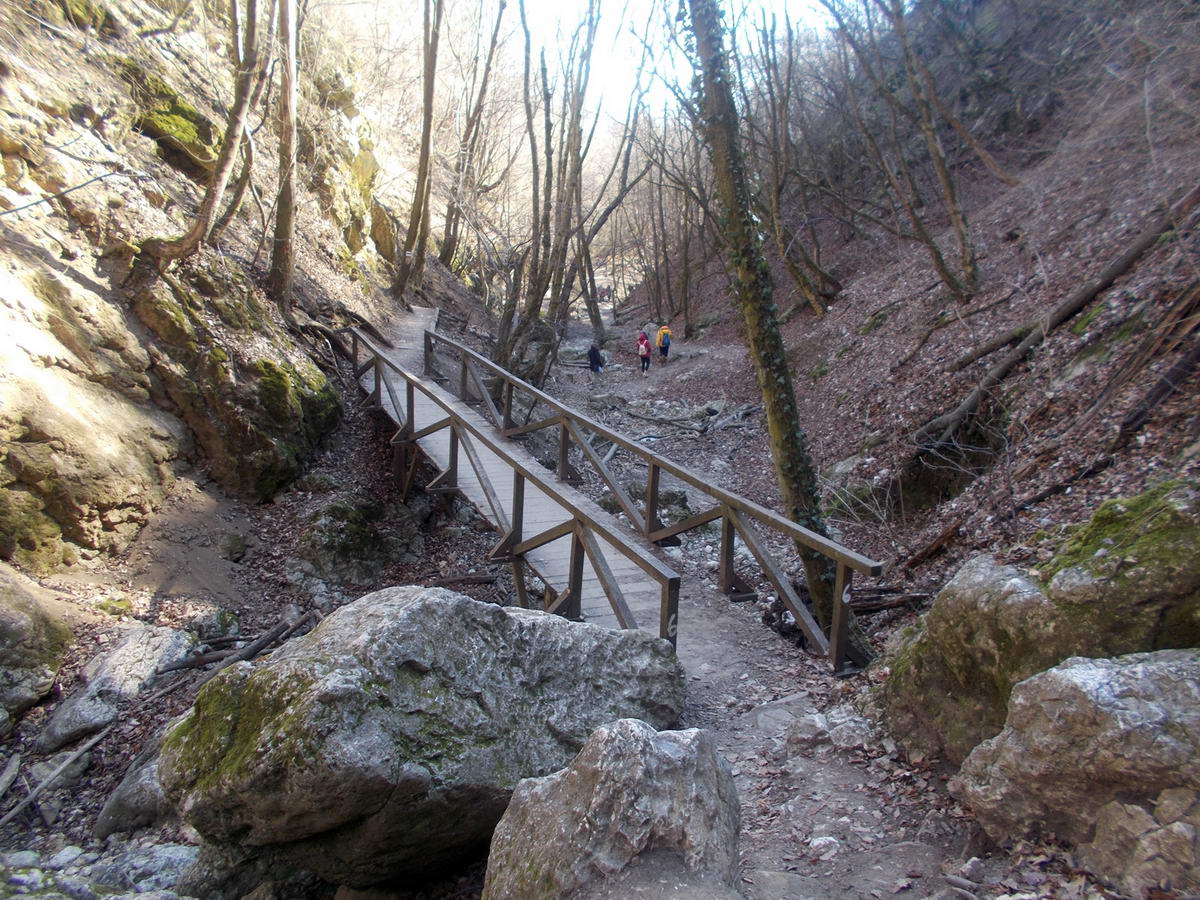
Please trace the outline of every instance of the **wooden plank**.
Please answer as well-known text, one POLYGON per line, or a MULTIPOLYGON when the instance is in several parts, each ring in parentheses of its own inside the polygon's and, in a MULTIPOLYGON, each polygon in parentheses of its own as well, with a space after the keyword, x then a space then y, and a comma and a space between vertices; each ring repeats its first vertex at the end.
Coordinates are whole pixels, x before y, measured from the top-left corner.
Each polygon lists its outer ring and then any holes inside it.
POLYGON ((599 455, 592 447, 573 421, 567 419, 566 424, 571 435, 613 494, 631 522, 641 524, 642 516, 629 496, 624 489, 616 480, 599 455))
POLYGON ((826 654, 829 649, 828 642, 818 625, 793 589, 788 578, 765 546, 745 514, 739 510, 732 510, 731 520, 740 535, 779 594, 785 605, 795 618, 804 633, 810 647, 816 654, 826 654))
POLYGON ((574 527, 574 520, 569 519, 564 522, 522 541, 514 546, 513 550, 514 554, 520 555, 571 533, 574 527))
POLYGON ((716 506, 706 511, 696 514, 670 526, 661 527, 647 535, 650 541, 655 542, 699 527, 721 517, 723 511, 721 506, 716 506))
POLYGON ((626 629, 638 627, 623 595, 616 578, 608 566, 603 552, 589 529, 579 528, 579 534, 582 544, 615 615, 622 628, 626 629))
POLYGON ((500 525, 502 530, 509 530, 510 524, 506 512, 501 504, 490 479, 483 468, 473 443, 466 434, 459 434, 458 440, 461 448, 467 457, 494 517, 493 521, 500 525))

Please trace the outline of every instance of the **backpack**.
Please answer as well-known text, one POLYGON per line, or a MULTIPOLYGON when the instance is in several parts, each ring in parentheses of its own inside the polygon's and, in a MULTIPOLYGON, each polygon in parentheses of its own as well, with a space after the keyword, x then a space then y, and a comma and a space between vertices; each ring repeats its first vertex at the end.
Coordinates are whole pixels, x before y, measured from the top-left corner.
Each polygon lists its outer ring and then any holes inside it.
POLYGON ((662 337, 662 347, 669 348, 671 341, 671 334, 669 331, 665 331, 662 337))
POLYGON ((639 351, 639 355, 644 357, 650 355, 650 345, 648 340, 643 342, 639 342, 638 353, 639 351))

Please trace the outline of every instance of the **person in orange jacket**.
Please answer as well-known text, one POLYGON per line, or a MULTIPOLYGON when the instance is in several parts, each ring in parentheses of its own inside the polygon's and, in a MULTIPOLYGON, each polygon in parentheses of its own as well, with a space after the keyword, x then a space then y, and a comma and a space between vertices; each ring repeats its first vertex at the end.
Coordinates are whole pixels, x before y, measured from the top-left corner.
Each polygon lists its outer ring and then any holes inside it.
POLYGON ((671 341, 671 332, 668 326, 664 324, 658 330, 655 343, 659 350, 661 360, 665 363, 668 358, 671 341))

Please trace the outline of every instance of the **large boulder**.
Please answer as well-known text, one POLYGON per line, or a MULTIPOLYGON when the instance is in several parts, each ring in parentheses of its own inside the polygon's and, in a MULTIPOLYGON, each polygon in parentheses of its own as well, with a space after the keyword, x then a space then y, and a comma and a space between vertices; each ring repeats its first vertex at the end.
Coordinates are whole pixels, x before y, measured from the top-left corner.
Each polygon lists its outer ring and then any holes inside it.
POLYGON ((394 876, 430 873, 484 847, 520 779, 548 774, 565 766, 599 724, 632 716, 666 728, 678 718, 683 700, 682 670, 669 643, 640 632, 613 631, 537 612, 479 603, 444 589, 396 587, 370 594, 330 615, 309 634, 286 645, 262 663, 234 665, 203 687, 192 709, 164 739, 159 772, 162 786, 188 822, 213 844, 272 854, 284 868, 305 868, 330 881, 363 887, 394 876))
POLYGON ((943 752, 952 762, 960 762, 979 742, 998 733, 1004 724, 1010 692, 1015 684, 1072 656, 1102 657, 1200 645, 1200 514, 1200 490, 1193 484, 1166 482, 1134 498, 1105 502, 1086 525, 1075 529, 1056 557, 1035 574, 981 556, 968 561, 942 590, 914 633, 886 661, 891 674, 879 693, 889 726, 911 753, 943 752))
POLYGON ((195 642, 194 636, 187 632, 159 626, 138 626, 130 631, 120 645, 110 653, 92 658, 81 675, 84 685, 56 708, 53 715, 39 736, 37 746, 43 752, 51 752, 81 737, 94 733, 117 719, 119 704, 133 698, 153 681, 159 667, 181 660, 186 656, 195 642))
POLYGON ((597 729, 568 768, 548 776, 520 782, 492 840, 483 895, 484 900, 521 897, 525 900, 553 900, 614 876, 649 850, 678 856, 687 870, 716 875, 719 882, 731 886, 736 876, 738 859, 739 807, 733 776, 710 733, 698 730, 659 733, 642 721, 624 719, 597 729))
POLYGON ((1195 801, 1200 785, 1200 650, 1172 650, 1108 659, 1074 658, 1018 684, 1012 693, 1007 722, 1001 734, 979 745, 966 759, 951 791, 972 809, 993 840, 1002 841, 1049 833, 1074 844, 1089 844, 1084 857, 1098 874, 1122 883, 1131 871, 1155 871, 1157 877, 1174 877, 1176 886, 1195 883, 1199 846, 1194 842, 1200 817, 1195 801), (1174 875, 1166 860, 1175 859, 1174 875))
POLYGON ((71 630, 57 615, 46 608, 43 602, 47 593, 35 583, 9 567, 0 565, 0 736, 6 735, 11 729, 13 720, 50 691, 71 638, 71 630))

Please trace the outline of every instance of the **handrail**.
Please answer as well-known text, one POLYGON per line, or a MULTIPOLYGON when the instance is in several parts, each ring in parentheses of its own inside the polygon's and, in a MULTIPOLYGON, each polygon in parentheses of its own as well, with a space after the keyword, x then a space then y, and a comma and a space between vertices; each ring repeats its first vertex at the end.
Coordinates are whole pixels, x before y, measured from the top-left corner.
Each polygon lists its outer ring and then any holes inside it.
POLYGON ((426 335, 436 342, 448 345, 467 355, 499 377, 522 389, 563 416, 573 420, 606 439, 641 457, 648 463, 698 489, 720 503, 742 511, 770 526, 860 573, 875 577, 883 572, 882 564, 812 531, 768 508, 710 483, 697 473, 654 452, 567 406, 539 389, 517 377, 472 349, 439 333, 426 331, 426 335))
POLYGON ((459 391, 464 402, 469 400, 467 384, 473 380, 490 415, 506 438, 557 425, 559 430, 558 478, 565 481, 573 472, 568 461, 569 442, 574 438, 633 523, 640 521, 644 538, 651 541, 664 540, 718 518, 721 522, 720 582, 725 593, 740 594, 750 591, 734 572, 734 537, 740 535, 816 652, 828 654, 837 672, 852 649, 848 633, 850 590, 854 572, 877 577, 883 570, 882 564, 810 530, 768 508, 715 485, 697 473, 670 460, 564 404, 463 344, 429 329, 424 334, 424 369, 427 375, 434 375, 434 348, 436 343, 455 349, 460 355, 459 391), (750 523, 751 519, 835 561, 832 619, 827 637, 750 523), (581 426, 642 459, 648 466, 644 520, 630 499, 586 441, 581 426), (672 527, 665 527, 657 520, 657 501, 660 473, 666 472, 715 500, 716 506, 672 527), (540 402, 557 414, 526 425, 514 425, 511 418, 513 393, 519 389, 534 398, 529 412, 540 402), (504 382, 504 413, 500 413, 473 364, 480 366, 504 382))
MULTIPOLYGON (((659 633, 674 643, 677 632, 677 607, 680 576, 669 566, 630 542, 626 536, 599 518, 588 514, 560 495, 561 489, 538 470, 526 466, 510 456, 503 446, 502 440, 463 417, 455 407, 460 402, 451 395, 449 400, 441 396, 441 389, 428 386, 421 377, 408 371, 387 357, 370 336, 356 328, 344 329, 352 335, 352 354, 355 371, 362 374, 374 366, 375 384, 372 394, 378 403, 382 398, 381 385, 386 387, 398 417, 405 416, 396 439, 408 442, 443 427, 462 430, 505 459, 514 472, 514 480, 529 480, 565 510, 574 523, 575 539, 587 553, 598 546, 587 532, 599 535, 651 577, 662 588, 662 604, 659 633), (418 431, 413 430, 411 388, 419 390, 445 412, 446 417, 418 431), (404 379, 409 387, 408 413, 402 412, 389 383, 380 373, 385 367, 404 379), (372 364, 365 364, 359 370, 357 357, 360 344, 372 354, 372 364)), ((620 621, 629 618, 622 599, 609 597, 620 621)), ((598 571, 598 577, 604 582, 604 574, 598 571)), ((563 536, 572 532, 568 528, 563 536)))

